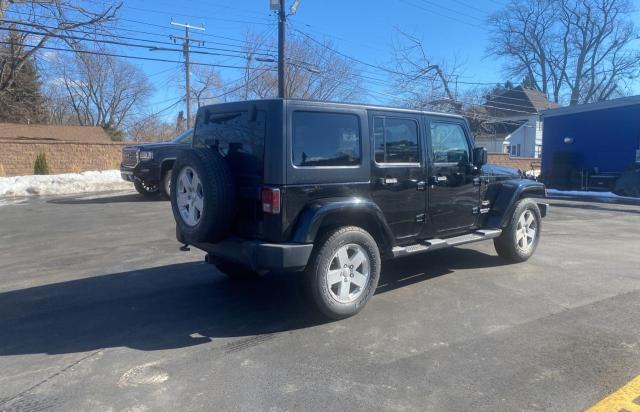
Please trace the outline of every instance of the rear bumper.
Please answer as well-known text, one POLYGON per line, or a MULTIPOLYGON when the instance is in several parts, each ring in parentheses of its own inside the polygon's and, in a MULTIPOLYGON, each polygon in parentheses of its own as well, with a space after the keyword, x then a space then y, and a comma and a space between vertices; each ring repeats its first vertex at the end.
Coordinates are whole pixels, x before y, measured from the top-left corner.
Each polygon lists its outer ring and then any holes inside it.
POLYGON ((234 262, 256 271, 283 271, 290 272, 303 270, 306 266, 310 257, 314 244, 280 243, 271 243, 254 240, 250 240, 237 238, 231 238, 215 243, 196 243, 191 245, 209 253, 209 260, 214 264, 216 259, 222 259, 234 262))

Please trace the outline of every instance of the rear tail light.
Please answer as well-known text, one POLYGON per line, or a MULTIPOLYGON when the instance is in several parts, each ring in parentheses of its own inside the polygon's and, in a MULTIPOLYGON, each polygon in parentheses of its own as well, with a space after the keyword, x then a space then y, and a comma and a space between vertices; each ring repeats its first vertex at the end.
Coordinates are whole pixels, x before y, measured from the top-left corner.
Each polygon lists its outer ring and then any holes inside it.
POLYGON ((268 187, 264 187, 261 192, 262 208, 262 212, 270 214, 279 214, 281 210, 281 202, 280 189, 268 187))

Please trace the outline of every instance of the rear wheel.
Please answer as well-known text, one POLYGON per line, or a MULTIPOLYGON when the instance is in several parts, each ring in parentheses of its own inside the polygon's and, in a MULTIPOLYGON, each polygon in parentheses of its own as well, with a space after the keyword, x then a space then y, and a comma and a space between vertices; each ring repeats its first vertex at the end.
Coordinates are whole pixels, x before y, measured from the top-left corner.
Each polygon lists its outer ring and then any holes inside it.
POLYGON ((376 242, 368 232, 358 227, 342 227, 326 233, 317 244, 318 248, 313 253, 307 269, 308 282, 313 299, 318 309, 326 316, 333 319, 340 319, 355 315, 361 310, 374 293, 378 283, 381 264, 379 251, 376 242))
POLYGON ((541 217, 539 209, 535 201, 529 198, 524 198, 517 203, 513 214, 508 225, 504 229, 502 235, 494 240, 494 244, 498 255, 507 260, 513 262, 521 262, 525 261, 531 257, 535 251, 539 242, 541 231, 541 217))
POLYGON ((157 184, 152 184, 142 181, 135 180, 134 183, 134 187, 136 191, 146 197, 153 197, 157 196, 159 192, 159 188, 157 184))

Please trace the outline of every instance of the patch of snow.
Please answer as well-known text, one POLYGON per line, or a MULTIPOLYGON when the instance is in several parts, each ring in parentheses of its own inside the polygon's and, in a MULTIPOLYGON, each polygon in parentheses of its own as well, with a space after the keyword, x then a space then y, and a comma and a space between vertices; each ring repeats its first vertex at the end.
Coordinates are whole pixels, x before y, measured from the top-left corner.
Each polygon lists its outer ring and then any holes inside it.
POLYGON ((526 170, 525 174, 527 177, 531 177, 536 178, 540 176, 541 172, 541 170, 539 169, 535 169, 527 171, 526 170))
POLYGON ((71 194, 78 193, 123 190, 129 190, 133 189, 132 183, 124 181, 121 177, 119 170, 109 170, 105 171, 90 171, 79 173, 72 173, 53 175, 37 175, 6 177, 0 177, 0 198, 7 198, 23 196, 71 194))

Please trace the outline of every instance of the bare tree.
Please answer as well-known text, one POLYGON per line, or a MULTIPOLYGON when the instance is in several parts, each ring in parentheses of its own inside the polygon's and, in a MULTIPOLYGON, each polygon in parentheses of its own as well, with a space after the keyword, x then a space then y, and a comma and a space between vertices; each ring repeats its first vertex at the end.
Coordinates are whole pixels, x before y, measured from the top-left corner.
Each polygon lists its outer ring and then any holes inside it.
MULTIPOLYGON (((295 37, 291 36, 287 44, 286 82, 285 87, 286 95, 290 97, 317 100, 352 100, 362 95, 361 78, 358 74, 357 65, 342 56, 334 50, 331 43, 316 41, 306 37, 295 37)), ((249 36, 255 47, 249 46, 249 51, 247 55, 247 72, 240 84, 232 85, 228 88, 226 97, 232 99, 270 98, 277 95, 278 84, 277 73, 273 65, 273 59, 266 57, 256 57, 255 53, 266 41, 258 36, 249 36)))
POLYGON ((0 0, 0 28, 11 31, 16 34, 13 38, 9 54, 0 59, 0 91, 8 90, 12 87, 23 66, 35 56, 37 52, 47 45, 54 38, 74 46, 78 43, 78 33, 72 30, 84 29, 88 30, 79 37, 89 37, 103 26, 108 23, 114 21, 116 14, 120 7, 119 3, 102 7, 96 10, 86 8, 73 1, 59 0, 0 0), (65 34, 73 36, 77 39, 69 39, 65 34), (7 12, 12 12, 11 16, 7 17, 7 12))
POLYGON ((446 111, 459 111, 463 107, 455 95, 455 91, 452 87, 452 83, 459 74, 461 66, 455 59, 451 62, 436 62, 428 54, 421 39, 413 35, 398 30, 400 37, 394 41, 393 50, 392 90, 401 105, 421 109, 434 109, 446 111))
POLYGON ((197 108, 210 102, 214 99, 216 95, 220 94, 223 87, 222 80, 219 73, 215 68, 206 66, 194 66, 191 70, 192 79, 191 80, 191 94, 194 99, 194 103, 197 108))
POLYGON ((57 104, 68 105, 65 109, 54 109, 60 112, 69 112, 70 107, 79 125, 86 125, 99 126, 109 129, 120 129, 127 117, 137 109, 143 107, 153 90, 147 78, 141 70, 120 58, 100 54, 101 50, 92 50, 97 54, 77 53, 67 58, 61 58, 54 67, 54 78, 49 80, 49 96, 66 96, 66 100, 59 100, 57 104))
POLYGON ((178 132, 175 124, 165 121, 160 115, 152 114, 151 115, 139 117, 132 121, 126 129, 129 139, 135 142, 166 141, 175 137, 178 132))
POLYGON ((634 26, 628 17, 633 8, 628 0, 512 0, 504 9, 490 17, 489 22, 492 32, 492 44, 488 50, 488 54, 507 58, 506 72, 511 76, 525 76, 537 88, 558 103, 566 99, 570 105, 607 99, 625 93, 627 82, 639 75, 640 53, 631 48, 631 43, 636 37, 634 26))

